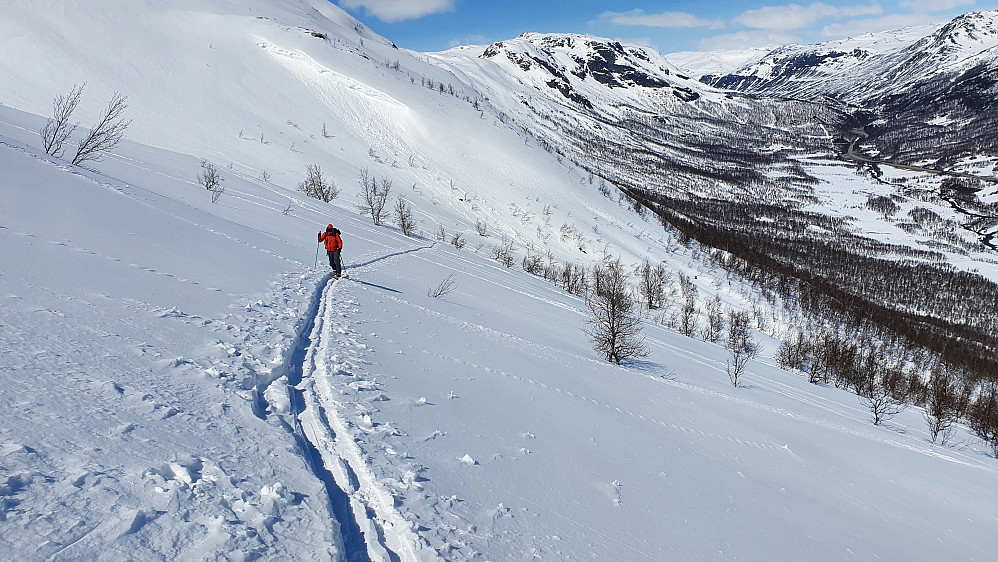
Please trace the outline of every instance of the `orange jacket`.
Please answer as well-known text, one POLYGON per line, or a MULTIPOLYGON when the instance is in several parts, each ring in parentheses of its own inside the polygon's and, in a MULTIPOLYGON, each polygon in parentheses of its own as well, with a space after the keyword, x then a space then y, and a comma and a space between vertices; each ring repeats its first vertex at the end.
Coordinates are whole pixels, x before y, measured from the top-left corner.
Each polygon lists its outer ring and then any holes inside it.
POLYGON ((341 238, 338 232, 333 231, 333 232, 326 231, 320 233, 318 239, 319 242, 325 241, 325 247, 328 253, 329 252, 342 249, 343 246, 341 238))

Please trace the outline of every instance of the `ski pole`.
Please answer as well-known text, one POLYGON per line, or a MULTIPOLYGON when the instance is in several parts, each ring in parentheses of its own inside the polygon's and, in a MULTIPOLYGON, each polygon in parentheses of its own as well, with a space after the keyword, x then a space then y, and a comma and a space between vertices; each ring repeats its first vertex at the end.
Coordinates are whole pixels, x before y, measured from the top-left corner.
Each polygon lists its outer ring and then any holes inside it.
POLYGON ((317 267, 317 263, 319 251, 320 245, 321 247, 321 242, 318 242, 317 245, 316 255, 315 259, 315 263, 314 267, 317 267))

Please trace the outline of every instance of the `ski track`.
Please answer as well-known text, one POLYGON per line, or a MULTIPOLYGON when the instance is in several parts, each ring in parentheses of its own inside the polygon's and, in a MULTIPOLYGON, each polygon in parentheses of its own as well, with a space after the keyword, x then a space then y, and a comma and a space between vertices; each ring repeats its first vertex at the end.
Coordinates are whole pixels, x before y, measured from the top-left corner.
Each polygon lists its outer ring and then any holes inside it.
POLYGON ((311 342, 302 367, 302 387, 305 409, 299 416, 305 434, 319 452, 324 466, 333 476, 337 485, 347 494, 351 508, 363 534, 369 559, 379 561, 417 562, 428 559, 431 552, 423 547, 411 525, 394 506, 395 501, 390 492, 379 484, 342 415, 343 406, 336 399, 330 378, 338 376, 350 376, 354 365, 362 361, 361 344, 357 344, 345 321, 338 317, 336 291, 340 281, 330 279, 323 291, 311 336, 311 342))

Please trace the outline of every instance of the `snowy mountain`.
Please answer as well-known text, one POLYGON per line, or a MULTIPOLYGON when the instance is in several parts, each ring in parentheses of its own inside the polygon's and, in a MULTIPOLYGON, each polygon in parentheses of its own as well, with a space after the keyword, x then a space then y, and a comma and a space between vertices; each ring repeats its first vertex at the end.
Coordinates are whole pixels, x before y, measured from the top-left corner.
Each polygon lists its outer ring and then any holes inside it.
POLYGON ((904 163, 929 162, 965 170, 980 166, 979 157, 996 158, 995 147, 988 137, 977 132, 994 129, 995 70, 998 66, 998 11, 980 11, 966 14, 932 30, 920 27, 809 46, 794 45, 777 49, 758 61, 728 73, 703 76, 701 80, 716 87, 765 95, 804 98, 827 96, 873 112, 862 125, 873 125, 868 131, 871 152, 904 163), (949 123, 959 123, 963 130, 954 135, 949 123))
POLYGON ((886 89, 901 90, 931 79, 934 75, 949 74, 975 66, 986 60, 993 60, 998 42, 998 11, 967 13, 942 26, 905 28, 897 31, 871 34, 814 45, 791 45, 776 49, 760 59, 733 71, 702 77, 703 82, 727 89, 793 96, 821 93, 859 104, 883 97, 886 89))
MULTIPOLYGON (((866 205, 881 184, 837 159, 835 135, 852 124, 841 104, 760 98, 705 86, 651 50, 586 36, 529 34, 490 46, 427 54, 402 51, 329 2, 313 0, 51 2, 0 2, 0 513, 0 558, 15 560, 345 560, 696 559, 987 558, 998 542, 989 493, 998 470, 991 447, 961 423, 933 442, 917 404, 876 425, 855 393, 776 366, 777 347, 804 313, 787 286, 690 236, 692 227, 801 234, 890 252, 933 244, 939 255, 915 254, 900 265, 943 263, 958 281, 998 278, 991 255, 947 222, 957 212, 930 198, 901 200, 899 214, 917 211, 919 231, 866 205), (645 260, 670 272, 666 303, 641 314, 647 354, 616 366, 600 358, 587 338, 587 301, 550 272, 585 271, 606 257, 619 257, 629 271, 645 260), (84 84, 72 146, 92 127, 115 91, 128 97, 126 138, 101 160, 79 166, 45 153, 39 134, 52 112, 52 99, 84 84), (680 332, 686 295, 700 303, 693 321, 710 322, 709 308, 749 312, 762 353, 750 362, 741 385, 732 387, 723 339, 680 332), (360 214, 360 178, 367 174, 406 198, 418 220, 416 237, 360 214), (346 278, 333 281, 313 237, 329 222, 343 231, 346 278), (308 164, 318 164, 341 192, 328 204, 298 191, 308 164), (217 165, 223 191, 209 194, 198 177, 208 162, 217 165)), ((963 341, 976 341, 974 311, 966 311, 963 341)), ((819 243, 797 249, 820 256, 819 243)))
MULTIPOLYGON (((917 26, 894 31, 868 34, 814 45, 787 45, 772 50, 737 68, 701 77, 702 81, 722 88, 743 91, 763 92, 791 96, 848 91, 866 83, 871 77, 880 78, 892 68, 886 63, 879 63, 885 56, 909 48, 938 30, 938 26, 917 26)), ((703 65, 704 53, 694 59, 688 65, 703 65)))

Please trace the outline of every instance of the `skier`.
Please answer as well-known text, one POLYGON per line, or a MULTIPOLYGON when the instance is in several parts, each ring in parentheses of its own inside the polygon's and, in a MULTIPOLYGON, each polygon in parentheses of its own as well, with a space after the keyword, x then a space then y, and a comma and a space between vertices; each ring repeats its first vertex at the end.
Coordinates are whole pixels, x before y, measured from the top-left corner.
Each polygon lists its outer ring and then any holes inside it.
POLYGON ((318 242, 325 242, 325 246, 329 260, 330 265, 333 270, 334 279, 340 279, 342 271, 340 254, 343 245, 340 235, 340 231, 329 224, 324 232, 318 233, 318 242))

